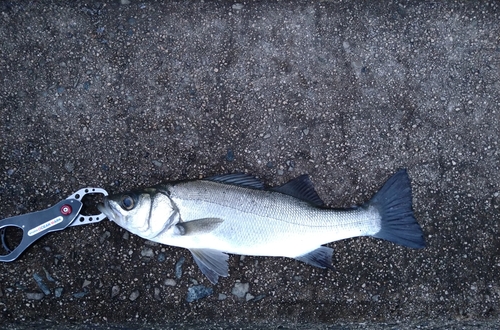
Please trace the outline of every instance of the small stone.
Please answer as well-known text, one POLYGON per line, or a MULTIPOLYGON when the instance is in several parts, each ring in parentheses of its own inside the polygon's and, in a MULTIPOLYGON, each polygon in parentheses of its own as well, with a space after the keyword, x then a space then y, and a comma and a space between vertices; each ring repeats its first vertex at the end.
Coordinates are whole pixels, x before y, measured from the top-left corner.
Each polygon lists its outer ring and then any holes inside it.
POLYGON ((63 288, 61 287, 59 287, 55 289, 55 296, 56 298, 60 298, 61 297, 63 292, 63 288))
POLYGON ((302 131, 303 133, 303 134, 307 136, 309 134, 309 130, 310 129, 306 128, 302 131))
POLYGON ((154 166, 158 167, 162 167, 163 164, 161 164, 163 163, 157 160, 153 160, 152 162, 154 166))
POLYGON ((264 297, 265 299, 265 294, 259 294, 261 295, 257 295, 253 300, 253 302, 256 302, 262 300, 264 297))
POLYGON ((35 281, 39 287, 43 292, 46 295, 50 295, 51 293, 50 289, 47 287, 43 281, 42 277, 39 274, 35 273, 34 272, 33 277, 35 281))
POLYGON ((142 249, 141 252, 141 256, 145 258, 147 258, 149 259, 154 257, 154 253, 153 249, 149 248, 145 247, 147 248, 142 249))
POLYGON ((131 301, 135 301, 140 295, 139 291, 137 290, 135 290, 130 294, 129 299, 131 301))
POLYGON ((109 265, 110 269, 118 271, 118 272, 122 272, 122 266, 120 265, 110 265, 110 267, 109 265))
POLYGON ((26 298, 29 300, 39 300, 43 299, 44 295, 43 293, 26 293, 26 298))
POLYGON ((169 286, 174 286, 176 285, 176 281, 173 279, 167 279, 164 281, 164 285, 169 286))
POLYGON ((120 287, 116 285, 114 285, 111 289, 111 298, 113 298, 119 295, 120 291, 120 287))
POLYGON ((10 176, 14 174, 16 170, 14 169, 8 169, 7 171, 7 175, 10 176))
POLYGON ((166 260, 166 254, 162 252, 160 252, 157 257, 158 262, 162 263, 163 262, 166 260))
POLYGON ((232 8, 235 10, 240 10, 244 8, 244 5, 240 3, 236 3, 232 5, 232 8))
POLYGON ((55 266, 59 265, 60 261, 63 257, 62 255, 58 254, 54 256, 54 265, 57 265, 55 266))
POLYGON ((55 280, 49 273, 44 266, 43 269, 45 273, 47 280, 51 282, 55 282, 55 280))
POLYGON ((235 284, 232 290, 232 294, 238 297, 239 298, 244 298, 246 294, 249 290, 249 283, 235 283, 235 284))
POLYGON ((83 283, 82 288, 84 288, 90 285, 91 283, 91 281, 90 281, 86 279, 85 279, 83 283))
POLYGON ((160 292, 160 288, 156 287, 154 289, 154 293, 153 298, 158 301, 161 301, 160 292))
POLYGON ((255 298, 256 297, 251 294, 247 292, 245 296, 245 300, 248 301, 249 301, 255 298))
POLYGON ((128 232, 125 232, 122 237, 124 240, 128 240, 130 236, 128 232))
POLYGON ((79 293, 75 293, 74 292, 73 297, 78 299, 82 298, 89 293, 85 292, 77 292, 79 293))
POLYGON ((225 156, 226 161, 231 162, 233 162, 235 160, 235 156, 233 150, 231 149, 227 149, 226 158, 225 156))
POLYGON ((193 286, 188 288, 187 296, 186 301, 189 303, 206 297, 212 294, 213 293, 213 289, 212 288, 208 288, 202 285, 196 285, 198 286, 193 286))
POLYGON ((219 300, 225 300, 227 297, 227 295, 220 293, 219 292, 218 299, 219 300))
POLYGON ((67 172, 71 173, 74 169, 75 168, 74 163, 68 162, 64 165, 64 166, 67 171, 67 172))
POLYGON ((100 235, 99 240, 100 244, 103 244, 105 240, 111 236, 111 233, 109 231, 105 231, 104 233, 100 235))
POLYGON ((182 266, 185 261, 185 258, 183 257, 181 257, 177 262, 175 266, 175 275, 177 279, 180 279, 182 276, 182 266))

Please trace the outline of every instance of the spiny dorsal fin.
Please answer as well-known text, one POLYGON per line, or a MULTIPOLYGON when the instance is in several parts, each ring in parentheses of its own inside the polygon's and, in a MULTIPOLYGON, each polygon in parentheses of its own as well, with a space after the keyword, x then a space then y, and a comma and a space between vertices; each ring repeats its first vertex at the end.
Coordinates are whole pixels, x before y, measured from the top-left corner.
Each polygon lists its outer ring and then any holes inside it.
POLYGON ((248 188, 261 190, 264 189, 264 185, 260 180, 253 176, 248 174, 240 173, 232 174, 219 175, 206 178, 204 179, 207 180, 227 184, 248 188))
POLYGON ((307 174, 305 174, 296 178, 281 186, 270 189, 273 191, 279 192, 302 200, 319 207, 324 206, 324 203, 318 195, 314 188, 314 187, 307 174))

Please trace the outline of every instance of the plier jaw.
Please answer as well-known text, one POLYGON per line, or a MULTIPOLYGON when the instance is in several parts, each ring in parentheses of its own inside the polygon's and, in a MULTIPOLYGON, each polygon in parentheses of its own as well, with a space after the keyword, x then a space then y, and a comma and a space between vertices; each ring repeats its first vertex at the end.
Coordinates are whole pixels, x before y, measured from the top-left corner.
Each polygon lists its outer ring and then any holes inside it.
POLYGON ((49 208, 44 210, 11 217, 0 221, 0 239, 3 249, 6 254, 0 256, 0 261, 9 262, 16 259, 32 244, 41 237, 51 232, 62 230, 69 226, 74 226, 99 222, 107 217, 102 213, 95 215, 82 215, 81 212, 83 205, 82 200, 85 195, 92 194, 101 194, 107 197, 108 193, 103 189, 90 187, 81 189, 64 200, 49 208), (18 245, 11 250, 6 243, 6 229, 9 227, 16 227, 22 230, 22 238, 18 245))
MULTIPOLYGON (((102 212, 96 215, 86 215, 78 214, 74 221, 69 224, 69 226, 75 226, 89 224, 98 222, 104 220, 107 216, 102 212)), ((90 188, 84 188, 79 190, 67 198, 70 199, 74 199, 82 202, 82 198, 86 195, 93 194, 101 194, 104 196, 108 196, 107 191, 101 188, 94 188, 88 187, 90 188)))

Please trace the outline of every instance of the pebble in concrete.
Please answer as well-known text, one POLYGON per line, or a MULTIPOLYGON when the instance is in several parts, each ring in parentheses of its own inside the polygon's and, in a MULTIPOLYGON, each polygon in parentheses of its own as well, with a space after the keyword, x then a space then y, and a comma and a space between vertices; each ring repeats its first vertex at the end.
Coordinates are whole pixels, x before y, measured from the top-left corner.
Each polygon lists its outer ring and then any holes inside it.
POLYGON ((177 262, 175 266, 175 274, 177 279, 180 279, 182 276, 182 266, 185 261, 185 258, 183 257, 181 257, 177 262))
POLYGON ((212 294, 213 294, 213 289, 211 288, 206 287, 202 285, 197 285, 188 288, 187 296, 186 301, 189 303, 206 297, 212 294))
POLYGON ((42 278, 39 274, 35 273, 34 272, 33 277, 35 281, 39 287, 43 292, 46 295, 50 295, 51 293, 50 289, 46 286, 42 278))
POLYGON ((147 248, 142 249, 141 252, 141 256, 145 258, 149 259, 154 257, 154 253, 153 249, 149 248, 145 247, 147 248))
POLYGON ((232 294, 239 298, 243 299, 249 290, 249 283, 244 283, 236 282, 232 290, 232 294))
POLYGON ((129 299, 131 301, 135 301, 140 295, 139 291, 137 290, 135 290, 130 294, 129 299))
POLYGON ((59 287, 55 289, 55 296, 56 298, 60 298, 62 295, 64 289, 61 287, 59 287))
POLYGON ((30 300, 39 300, 43 299, 44 295, 43 293, 26 293, 26 298, 30 300))
POLYGON ((174 286, 176 285, 176 281, 173 279, 167 279, 164 281, 164 285, 169 286, 174 286))
POLYGON ((120 291, 120 287, 118 285, 114 285, 111 289, 111 298, 113 298, 119 295, 120 291))

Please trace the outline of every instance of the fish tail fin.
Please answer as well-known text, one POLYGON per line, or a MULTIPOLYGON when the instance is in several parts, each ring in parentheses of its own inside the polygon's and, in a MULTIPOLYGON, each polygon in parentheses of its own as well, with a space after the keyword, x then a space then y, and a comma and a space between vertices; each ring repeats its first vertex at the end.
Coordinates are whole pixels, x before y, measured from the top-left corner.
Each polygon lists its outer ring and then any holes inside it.
POLYGON ((402 169, 392 176, 376 194, 367 205, 374 207, 378 210, 381 217, 381 230, 372 236, 374 237, 390 241, 397 244, 413 248, 425 248, 425 243, 422 230, 414 216, 412 208, 412 196, 410 180, 406 170, 402 169))

